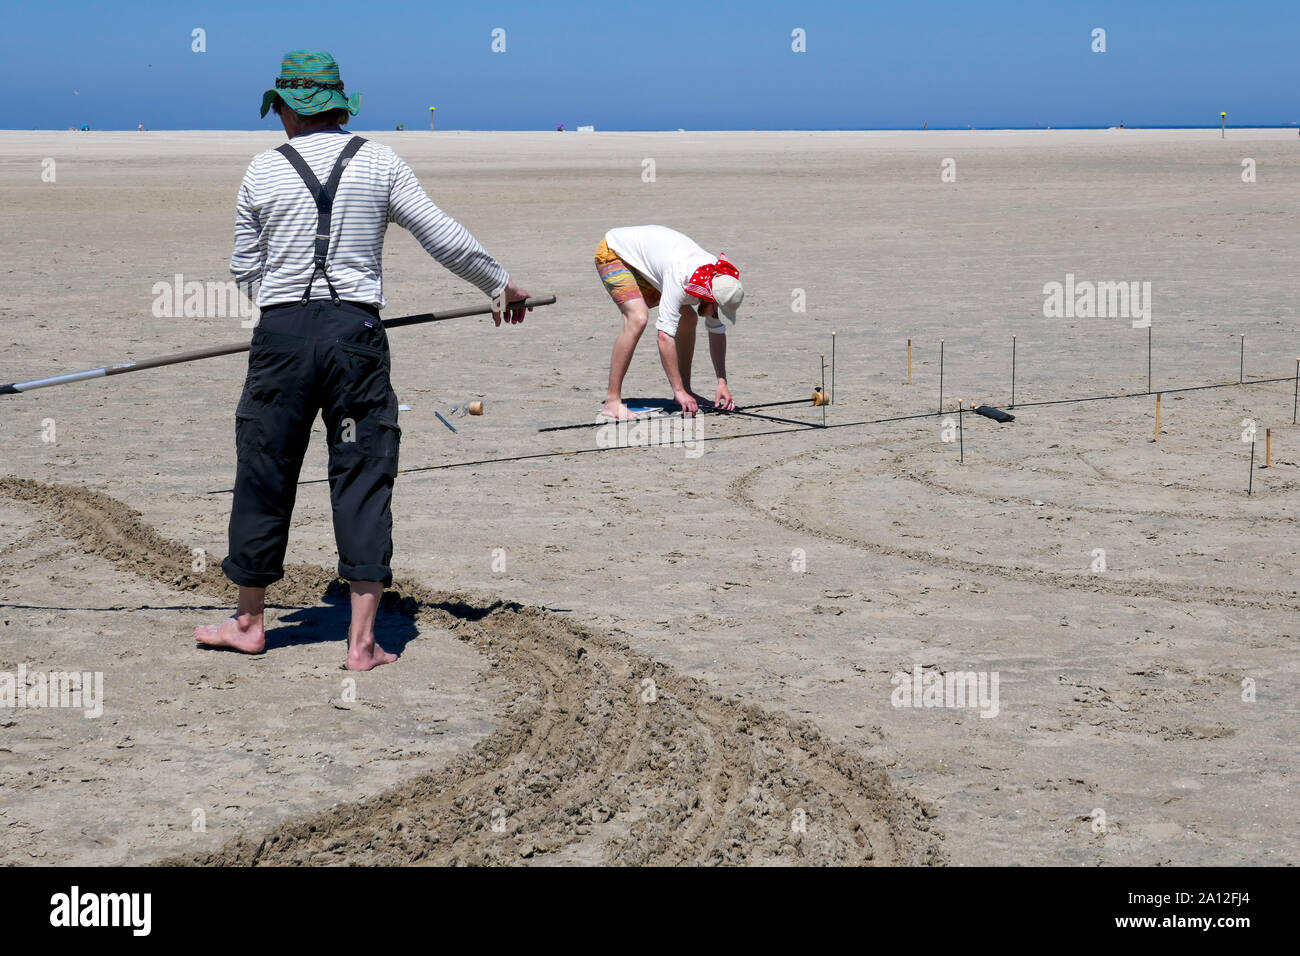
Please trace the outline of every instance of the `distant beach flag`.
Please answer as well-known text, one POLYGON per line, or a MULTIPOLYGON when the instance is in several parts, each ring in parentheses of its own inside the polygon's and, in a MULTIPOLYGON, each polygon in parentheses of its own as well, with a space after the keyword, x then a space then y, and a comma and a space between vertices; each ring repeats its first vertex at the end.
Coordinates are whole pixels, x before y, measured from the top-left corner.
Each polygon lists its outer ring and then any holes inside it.
POLYGON ((434 130, 434 118, 436 107, 431 105, 429 108, 431 116, 430 117, 430 127, 431 131, 434 130))

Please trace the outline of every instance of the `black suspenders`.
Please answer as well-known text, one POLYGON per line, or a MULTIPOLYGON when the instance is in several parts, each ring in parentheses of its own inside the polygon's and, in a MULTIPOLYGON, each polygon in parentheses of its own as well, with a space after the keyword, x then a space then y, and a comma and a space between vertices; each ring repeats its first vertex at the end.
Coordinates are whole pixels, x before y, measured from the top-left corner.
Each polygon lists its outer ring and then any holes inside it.
POLYGON ((326 261, 330 240, 332 205, 344 170, 352 158, 366 141, 363 137, 353 136, 345 146, 337 159, 327 182, 323 187, 301 155, 287 143, 276 148, 293 166, 303 180, 315 201, 318 211, 318 222, 314 246, 314 266, 311 278, 300 302, 305 305, 309 300, 315 279, 318 274, 324 277, 334 305, 340 305, 340 300, 326 272, 326 261))

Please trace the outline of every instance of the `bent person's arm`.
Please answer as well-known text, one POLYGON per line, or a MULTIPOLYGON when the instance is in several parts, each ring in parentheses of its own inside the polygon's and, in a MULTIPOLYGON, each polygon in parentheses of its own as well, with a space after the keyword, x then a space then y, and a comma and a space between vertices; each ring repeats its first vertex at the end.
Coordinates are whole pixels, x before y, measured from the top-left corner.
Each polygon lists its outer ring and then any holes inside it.
POLYGON ((433 203, 408 165, 400 159, 395 159, 389 199, 389 219, 408 230, 432 257, 451 272, 494 298, 505 290, 510 280, 506 269, 486 251, 468 230, 433 203))
POLYGON ((671 387, 674 396, 684 415, 695 415, 698 410, 698 401, 685 389, 679 368, 677 344, 674 336, 663 330, 657 330, 657 338, 661 362, 671 387))
POLYGON ((727 381, 726 363, 727 337, 724 333, 711 331, 708 337, 711 357, 718 381, 716 393, 716 406, 721 409, 729 411, 735 409, 735 403, 730 391, 727 381))

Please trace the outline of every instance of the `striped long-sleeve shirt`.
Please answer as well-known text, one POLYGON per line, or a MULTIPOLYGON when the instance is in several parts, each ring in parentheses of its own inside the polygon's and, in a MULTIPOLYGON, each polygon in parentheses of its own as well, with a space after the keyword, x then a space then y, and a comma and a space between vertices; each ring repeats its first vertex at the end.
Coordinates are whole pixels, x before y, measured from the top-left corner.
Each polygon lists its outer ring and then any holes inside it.
MULTIPOLYGON (((368 140, 347 165, 334 199, 327 265, 328 276, 341 299, 383 307, 382 252, 387 223, 394 222, 410 231, 430 255, 450 271, 490 296, 497 296, 510 281, 506 271, 463 226, 442 211, 430 200, 409 166, 388 147, 368 140)), ((253 157, 239 190, 231 272, 240 284, 261 283, 257 302, 259 307, 298 301, 312 276, 317 207, 303 180, 282 153, 270 149, 253 157)), ((338 130, 299 135, 290 142, 323 184, 328 178, 333 165, 351 135, 338 130)), ((312 299, 330 297, 325 280, 318 275, 312 288, 312 299)))

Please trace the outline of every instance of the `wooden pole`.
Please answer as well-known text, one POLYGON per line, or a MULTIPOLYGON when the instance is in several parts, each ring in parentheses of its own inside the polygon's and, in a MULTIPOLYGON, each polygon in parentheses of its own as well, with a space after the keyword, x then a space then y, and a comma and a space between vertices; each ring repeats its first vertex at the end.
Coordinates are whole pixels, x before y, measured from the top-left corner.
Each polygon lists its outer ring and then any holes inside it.
MULTIPOLYGON (((912 384, 912 341, 909 337, 907 341, 907 370, 908 374, 907 381, 908 386, 912 384)), ((1300 360, 1298 360, 1297 365, 1300 370, 1300 360)))
POLYGON ((1245 336, 1243 332, 1241 336, 1241 346, 1239 372, 1239 384, 1242 384, 1244 380, 1244 346, 1245 336))
POLYGON ((1271 461, 1271 428, 1266 428, 1266 461, 1264 467, 1266 468, 1270 467, 1271 461))
POLYGON ((1161 393, 1157 393, 1156 398, 1155 421, 1155 436, 1154 440, 1158 443, 1160 434, 1160 422, 1161 400, 1161 393))
MULTIPOLYGON (((249 351, 251 342, 244 342, 129 362, 41 379, 0 385, 0 394, 16 394, 39 388, 94 378, 111 376, 249 351)), ((494 308, 490 306, 466 307, 438 313, 427 313, 382 320, 382 325, 387 329, 465 317, 491 314, 494 308)), ((534 307, 556 303, 555 295, 532 297, 522 302, 509 303, 507 307, 534 307)))

